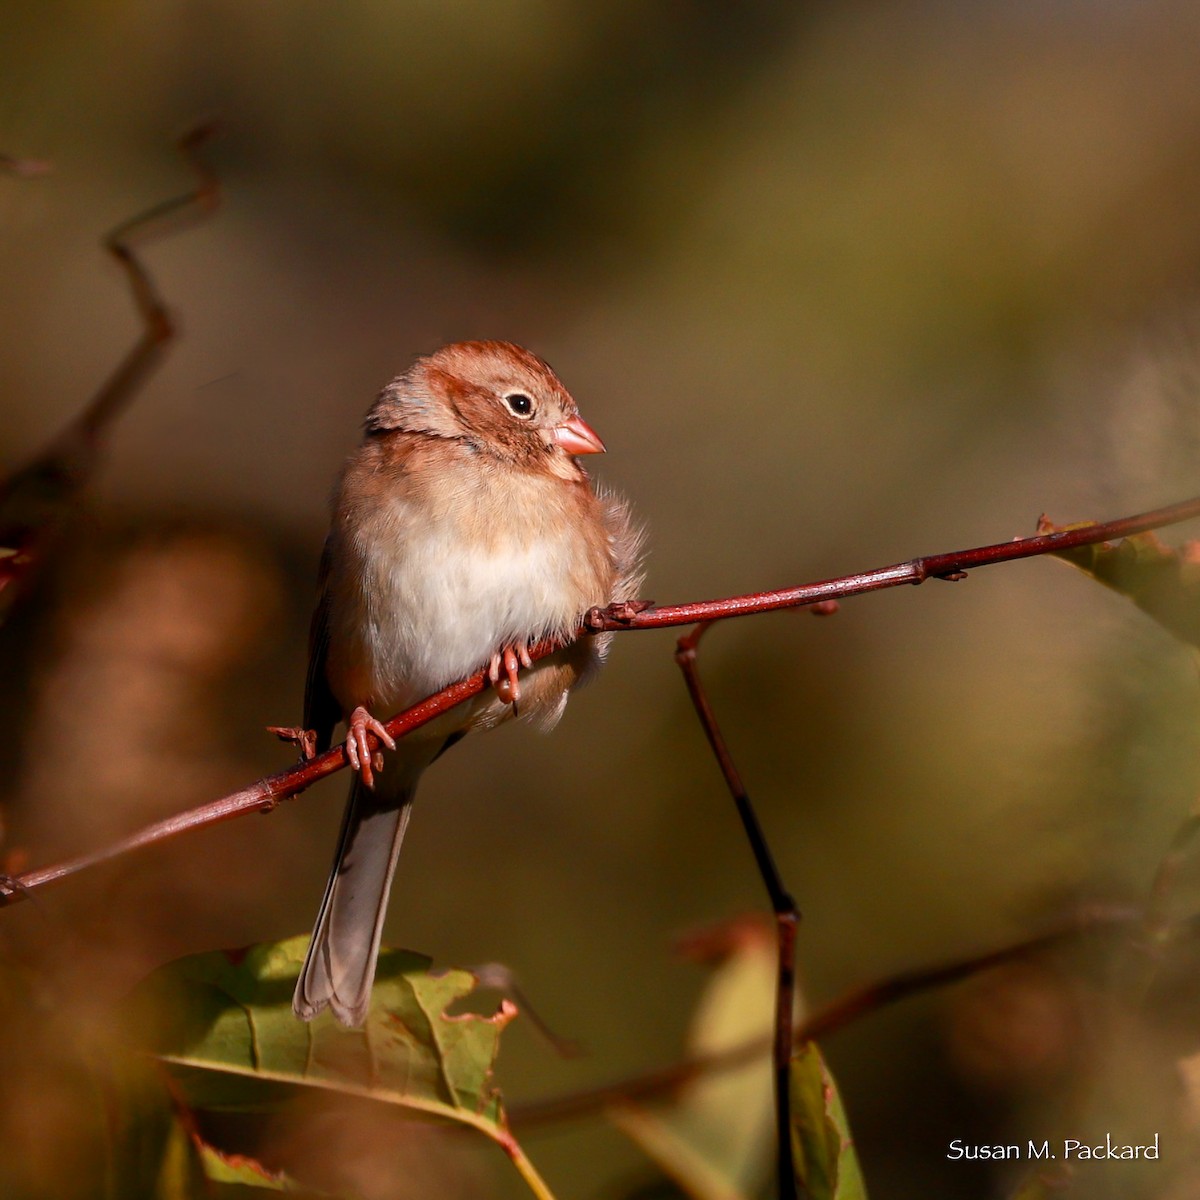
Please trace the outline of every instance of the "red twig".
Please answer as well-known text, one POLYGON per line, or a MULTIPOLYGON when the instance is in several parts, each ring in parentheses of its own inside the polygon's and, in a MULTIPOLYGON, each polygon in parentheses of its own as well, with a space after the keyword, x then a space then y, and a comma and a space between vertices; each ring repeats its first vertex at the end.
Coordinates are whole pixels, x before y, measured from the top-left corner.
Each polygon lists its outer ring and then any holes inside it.
MULTIPOLYGON (((133 850, 170 838, 188 830, 208 827, 248 813, 270 811, 282 800, 296 795, 348 764, 343 745, 338 745, 318 757, 261 779, 247 787, 190 810, 165 818, 103 848, 51 866, 25 872, 10 878, 0 877, 0 907, 28 898, 32 891, 113 859, 133 850)), ((481 670, 471 677, 410 708, 387 722, 388 732, 397 738, 484 690, 487 675, 481 670)), ((541 648, 542 654, 548 653, 550 648, 541 648)))
POLYGON ((919 584, 932 577, 957 582, 970 569, 1124 537, 1200 517, 1200 496, 1177 504, 1101 524, 1093 524, 976 548, 916 558, 894 565, 792 588, 672 606, 628 605, 590 612, 583 625, 588 632, 659 628, 749 615, 780 609, 806 606, 906 584, 919 584))
MULTIPOLYGON (((902 564, 794 588, 714 601, 660 607, 629 602, 589 613, 580 633, 645 629, 723 619, 783 608, 808 606, 933 577, 954 577, 967 568, 1035 556, 1070 547, 1095 543, 1169 525, 1200 516, 1200 496, 1178 504, 1110 522, 973 549, 915 559, 902 564)), ((146 828, 106 848, 54 866, 37 869, 0 882, 0 906, 18 902, 35 889, 132 850, 195 828, 208 826, 248 812, 270 808, 347 764, 340 746, 315 759, 273 775, 239 791, 146 828)), ((388 733, 397 738, 483 690, 487 683, 482 670, 387 721, 388 733)), ((531 659, 538 660, 555 650, 554 643, 543 643, 531 649, 531 659)))

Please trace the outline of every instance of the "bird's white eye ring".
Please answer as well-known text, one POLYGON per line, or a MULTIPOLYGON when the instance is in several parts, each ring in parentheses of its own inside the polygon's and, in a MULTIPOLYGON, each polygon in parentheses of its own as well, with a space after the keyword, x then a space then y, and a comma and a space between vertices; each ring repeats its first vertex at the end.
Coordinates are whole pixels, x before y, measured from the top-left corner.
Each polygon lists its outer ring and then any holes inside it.
POLYGON ((504 398, 510 410, 517 416, 523 418, 529 418, 533 411, 533 402, 529 396, 522 393, 509 394, 504 398))

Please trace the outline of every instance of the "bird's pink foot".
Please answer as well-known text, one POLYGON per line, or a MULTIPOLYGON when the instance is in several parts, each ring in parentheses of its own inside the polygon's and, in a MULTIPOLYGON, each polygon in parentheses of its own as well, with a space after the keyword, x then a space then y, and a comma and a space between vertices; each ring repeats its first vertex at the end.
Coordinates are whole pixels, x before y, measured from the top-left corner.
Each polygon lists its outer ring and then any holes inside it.
POLYGON ((347 757, 352 769, 357 772, 364 786, 374 788, 374 772, 382 769, 382 754, 373 751, 367 736, 372 733, 381 744, 394 751, 396 747, 395 740, 388 734, 384 726, 363 707, 358 705, 353 711, 347 723, 348 729, 344 745, 347 757))
POLYGON ((316 731, 296 727, 280 727, 268 726, 267 731, 273 734, 283 741, 297 746, 300 750, 302 761, 311 761, 316 755, 316 731))
POLYGON ((521 667, 529 668, 533 665, 528 646, 524 641, 503 647, 502 651, 492 654, 488 668, 488 676, 499 698, 505 703, 511 703, 516 709, 520 698, 520 688, 518 673, 521 667))

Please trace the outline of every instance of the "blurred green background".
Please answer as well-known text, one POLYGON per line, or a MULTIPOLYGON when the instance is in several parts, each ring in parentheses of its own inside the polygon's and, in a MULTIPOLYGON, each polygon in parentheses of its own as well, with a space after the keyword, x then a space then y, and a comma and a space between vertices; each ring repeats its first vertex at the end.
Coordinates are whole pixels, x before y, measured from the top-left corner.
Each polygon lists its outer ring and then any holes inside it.
MULTIPOLYGON (((207 153, 225 187, 220 213, 146 251, 185 335, 116 433, 107 465, 61 561, 0 637, 6 845, 41 865, 249 781, 290 758, 261 728, 300 719, 308 615, 330 484, 375 392, 416 354, 464 337, 511 338, 551 361, 610 448, 596 475, 631 497, 650 534, 648 596, 665 603, 759 590, 1031 532, 1040 511, 1060 521, 1129 514, 1199 490, 1200 10, 1187 2, 806 5, 759 0, 256 3, 10 3, 0 45, 0 151, 53 161, 45 178, 0 177, 0 455, 13 467, 74 413, 138 333, 121 278, 97 247, 99 234, 186 180, 170 139, 197 118, 217 114, 228 128, 207 153)), ((1197 793, 1197 678, 1191 655, 1123 601, 1060 564, 1036 560, 849 602, 829 621, 783 613, 712 632, 701 660, 714 700, 804 918, 798 950, 810 1003, 900 969, 978 952, 1034 931, 1084 902, 1143 898, 1163 849, 1197 793)), ((677 932, 763 904, 762 889, 672 663, 669 633, 620 636, 606 670, 548 739, 518 727, 468 741, 427 776, 393 896, 389 938, 447 964, 508 963, 552 1026, 587 1043, 587 1059, 560 1062, 518 1023, 507 1037, 500 1082, 517 1102, 605 1080, 677 1057, 702 976, 670 954, 677 932)), ((828 1046, 875 1197, 995 1196, 1011 1176, 945 1158, 948 1141, 1056 1137, 1064 1105, 1084 1087, 1100 1133, 1133 1109, 1132 1135, 1174 1137, 1171 1163, 1095 1172, 1088 1196, 1173 1196, 1193 1147, 1177 1102, 1189 1021, 1100 1029, 1097 971, 1052 959, 913 1002, 840 1033, 828 1046)), ((2 916, 0 949, 28 964, 57 1003, 97 1013, 152 967, 182 953, 284 937, 310 927, 335 839, 345 782, 337 779, 263 820, 241 820, 82 877, 2 916)), ((8 1045, 0 1142, 22 1146, 11 1195, 90 1195, 87 1169, 68 1153, 70 1104, 22 1044, 8 1045)), ((623 1196, 650 1168, 618 1133, 598 1123, 531 1135, 527 1149, 566 1199, 623 1196)), ((411 1195, 518 1194, 505 1169, 410 1187, 411 1195)))

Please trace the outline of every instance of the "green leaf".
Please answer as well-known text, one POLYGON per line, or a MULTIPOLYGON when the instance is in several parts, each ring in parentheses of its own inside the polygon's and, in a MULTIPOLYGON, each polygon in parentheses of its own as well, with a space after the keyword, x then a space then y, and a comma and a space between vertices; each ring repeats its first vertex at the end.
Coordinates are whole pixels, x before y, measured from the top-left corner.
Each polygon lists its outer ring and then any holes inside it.
POLYGON ((251 1156, 224 1151, 206 1141, 177 1095, 172 1097, 164 1086, 162 1076, 149 1059, 125 1057, 115 1060, 108 1093, 113 1140, 108 1166, 111 1183, 103 1195, 113 1197, 144 1196, 154 1200, 227 1200, 252 1194, 247 1189, 276 1191, 313 1200, 326 1200, 336 1194, 305 1187, 283 1171, 273 1171, 251 1156))
POLYGON ((306 1024, 292 1014, 291 997, 308 939, 296 938, 235 953, 218 952, 188 957, 161 968, 141 984, 133 996, 133 1041, 167 1068, 180 1098, 192 1109, 219 1112, 270 1112, 305 1090, 375 1101, 403 1109, 408 1116, 472 1126, 502 1146, 538 1197, 550 1194, 510 1133, 492 1074, 501 1034, 518 1010, 506 1000, 492 1017, 447 1014, 448 1008, 472 992, 476 978, 464 970, 431 973, 429 959, 406 951, 384 950, 380 955, 371 1008, 363 1030, 346 1030, 327 1013, 306 1024))
POLYGON ((195 1132, 189 1132, 181 1121, 173 1120, 159 1156, 157 1176, 149 1193, 155 1200, 191 1200, 195 1197, 232 1198, 252 1194, 248 1189, 276 1191, 311 1200, 328 1200, 334 1193, 319 1192, 301 1185, 285 1173, 272 1171, 251 1156, 224 1152, 204 1140, 195 1132))
POLYGON ((389 1100, 422 1115, 498 1129, 504 1119, 491 1074, 501 1031, 517 1011, 505 1002, 495 1017, 447 1017, 445 1009, 473 991, 474 977, 464 970, 430 974, 428 958, 401 951, 382 951, 369 1020, 363 1030, 346 1030, 326 1013, 312 1022, 301 1022, 291 1012, 291 995, 307 941, 298 937, 278 944, 259 945, 239 954, 219 952, 185 958, 160 969, 143 984, 134 998, 138 1008, 147 1003, 156 1017, 142 1043, 168 1065, 185 1086, 185 1094, 193 1107, 247 1111, 272 1106, 281 1086, 319 1088, 389 1100))
POLYGON ((319 1194, 303 1188, 283 1172, 273 1172, 255 1159, 247 1155, 226 1153, 201 1140, 195 1147, 206 1178, 213 1183, 269 1190, 292 1194, 301 1193, 311 1196, 319 1194))
POLYGON ((694 1015, 687 1044, 689 1054, 700 1059, 759 1042, 764 1051, 737 1068, 708 1072, 687 1085, 673 1104, 648 1107, 628 1103, 610 1111, 610 1118, 690 1196, 703 1200, 736 1200, 758 1192, 771 1167, 774 1123, 773 1085, 767 1047, 773 1027, 776 966, 773 934, 767 926, 742 923, 728 930, 724 959, 712 976, 694 1015))
MULTIPOLYGON (((1082 570, 1100 582, 1126 596, 1178 638, 1194 646, 1200 646, 1200 542, 1189 542, 1177 550, 1166 545, 1151 531, 1126 538, 1116 543, 1105 542, 1056 552, 1056 556, 1082 570)), ((1047 533, 1085 527, 1095 522, 1057 527, 1043 516, 1039 522, 1038 533, 1047 533)))
MULTIPOLYGON (((154 1200, 188 1200, 202 1191, 203 1180, 195 1148, 180 1123, 172 1121, 168 1127, 166 1135, 160 1148, 157 1174, 151 1194, 154 1200)), ((123 1182, 128 1186, 132 1180, 127 1177, 123 1182)))
POLYGON ((815 1043, 808 1042, 794 1055, 791 1065, 792 1140, 798 1182, 808 1200, 866 1200, 866 1191, 843 1107, 834 1081, 815 1043))

